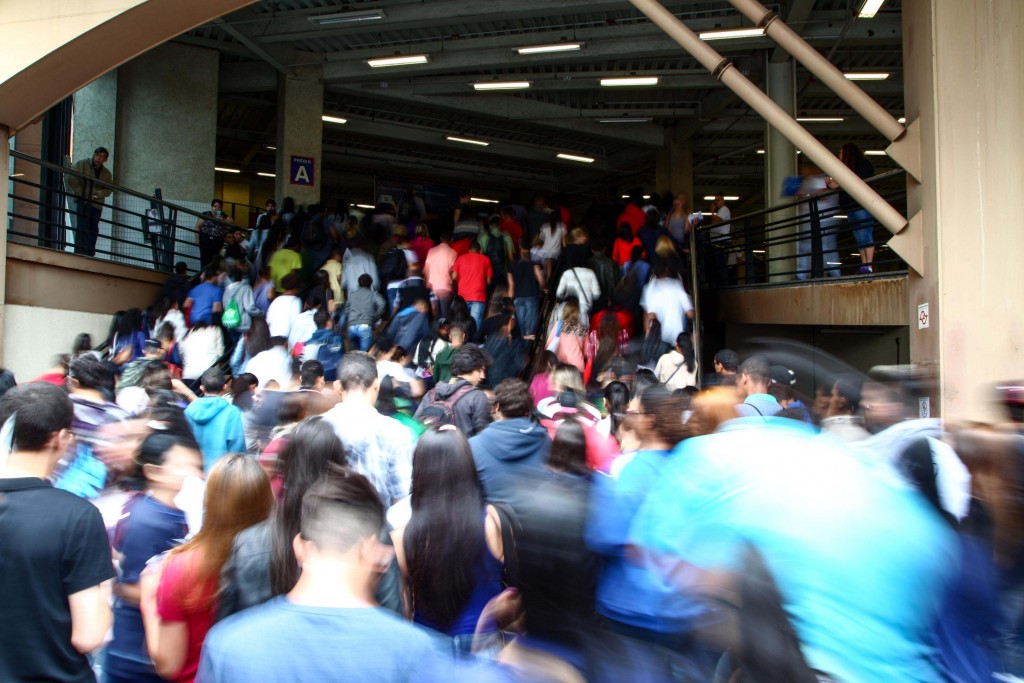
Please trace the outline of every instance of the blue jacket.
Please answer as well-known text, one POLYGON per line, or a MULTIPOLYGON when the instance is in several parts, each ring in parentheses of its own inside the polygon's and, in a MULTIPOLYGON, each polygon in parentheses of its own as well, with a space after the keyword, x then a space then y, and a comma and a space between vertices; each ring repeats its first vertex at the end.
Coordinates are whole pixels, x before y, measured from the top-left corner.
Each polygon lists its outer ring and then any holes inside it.
POLYGON ((216 396, 208 396, 196 400, 186 408, 185 415, 200 446, 204 460, 204 470, 208 473, 216 461, 225 454, 235 452, 246 453, 246 443, 241 410, 222 397, 216 396))
POLYGON ((391 336, 395 346, 400 346, 411 354, 415 351, 416 346, 422 338, 430 334, 430 327, 426 316, 411 306, 397 313, 390 325, 388 331, 391 336))
POLYGON ((526 417, 518 417, 495 422, 468 440, 469 442, 486 500, 508 502, 516 508, 517 494, 523 495, 518 476, 544 471, 551 445, 551 440, 546 430, 539 424, 526 417))

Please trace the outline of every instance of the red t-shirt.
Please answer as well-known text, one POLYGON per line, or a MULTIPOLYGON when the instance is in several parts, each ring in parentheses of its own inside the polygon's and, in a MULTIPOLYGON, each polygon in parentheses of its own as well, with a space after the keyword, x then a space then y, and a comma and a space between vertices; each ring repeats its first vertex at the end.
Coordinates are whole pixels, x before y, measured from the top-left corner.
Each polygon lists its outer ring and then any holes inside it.
POLYGON ((453 267, 452 272, 457 275, 457 287, 458 295, 462 297, 468 302, 486 302, 487 298, 486 294, 487 278, 493 277, 492 267, 489 258, 481 254, 472 252, 458 257, 453 267))
POLYGON ((643 210, 634 204, 630 203, 625 208, 616 221, 616 229, 624 222, 629 223, 634 234, 644 225, 646 218, 643 210))
POLYGON ((508 234, 512 240, 514 249, 516 252, 516 257, 518 257, 518 251, 522 248, 523 230, 521 225, 513 219, 505 217, 501 220, 500 229, 508 234))
POLYGON ((194 550, 172 555, 163 569, 157 594, 157 611, 161 619, 168 622, 184 622, 187 627, 187 653, 182 668, 172 680, 176 683, 192 683, 195 679, 200 660, 202 646, 208 632, 212 626, 216 611, 216 593, 218 586, 216 582, 208 583, 205 587, 197 582, 198 552, 194 550), (195 591, 203 591, 202 595, 195 595, 195 591))
POLYGON ((635 236, 632 242, 628 243, 621 238, 616 238, 613 247, 613 251, 612 258, 620 267, 631 260, 631 254, 634 246, 643 246, 641 241, 635 236))

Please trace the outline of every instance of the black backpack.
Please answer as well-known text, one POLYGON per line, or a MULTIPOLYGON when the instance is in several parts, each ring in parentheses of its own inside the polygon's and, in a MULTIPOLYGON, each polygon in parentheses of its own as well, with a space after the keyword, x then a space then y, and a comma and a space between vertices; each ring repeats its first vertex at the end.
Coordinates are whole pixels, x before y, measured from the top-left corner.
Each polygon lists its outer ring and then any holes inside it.
POLYGON ((383 284, 404 279, 407 275, 408 265, 405 255, 404 250, 398 247, 395 247, 388 251, 381 260, 379 267, 379 275, 383 284))
POLYGON ((437 388, 430 390, 424 400, 424 405, 417 414, 417 419, 427 428, 437 427, 445 425, 455 425, 455 404, 476 388, 468 383, 458 389, 450 396, 445 399, 440 399, 437 395, 437 388))
POLYGON ((489 259, 491 263, 493 274, 493 281, 497 281, 504 278, 507 272, 507 254, 505 249, 504 236, 500 231, 496 234, 485 228, 487 238, 486 247, 483 249, 484 253, 489 259))

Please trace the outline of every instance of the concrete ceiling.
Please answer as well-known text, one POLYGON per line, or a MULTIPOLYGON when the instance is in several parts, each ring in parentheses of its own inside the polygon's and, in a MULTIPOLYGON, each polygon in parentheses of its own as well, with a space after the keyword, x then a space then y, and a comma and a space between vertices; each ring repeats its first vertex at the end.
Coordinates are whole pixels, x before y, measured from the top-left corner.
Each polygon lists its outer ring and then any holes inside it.
MULTIPOLYGON (((763 121, 625 0, 377 0, 334 2, 323 0, 264 0, 180 36, 179 41, 217 49, 221 54, 218 162, 257 171, 273 169, 277 76, 299 66, 322 65, 326 112, 348 118, 347 126, 324 125, 324 166, 337 190, 355 197, 376 173, 434 178, 497 191, 518 189, 596 193, 609 186, 655 188, 655 155, 670 129, 689 138, 694 152, 694 196, 720 191, 741 196, 740 206, 756 207, 763 202, 763 121), (428 54, 428 64, 372 70, 364 60, 396 54, 428 54), (314 16, 381 9, 383 19, 322 26, 310 21, 314 16), (655 87, 601 88, 601 77, 656 74, 661 80, 655 87), (520 56, 513 47, 582 41, 580 51, 520 56), (529 80, 529 91, 474 92, 473 81, 529 80), (586 167, 554 158, 557 152, 578 152, 598 160, 586 167), (491 147, 477 148, 449 142, 448 135, 487 139, 491 147), (649 118, 649 122, 609 124, 598 120, 621 117, 649 118)), ((896 116, 903 115, 901 2, 889 0, 874 20, 855 19, 858 0, 785 0, 769 6, 842 70, 884 70, 893 73, 887 81, 862 83, 865 90, 896 116)), ((884 149, 885 140, 809 73, 797 67, 798 113, 844 117, 842 124, 809 124, 811 132, 833 149, 851 139, 866 149, 884 149)), ((662 1, 694 31, 748 25, 725 0, 662 1)), ((768 38, 714 44, 763 89, 765 60, 786 56, 768 38)), ((889 169, 886 157, 875 157, 880 171, 889 169)))

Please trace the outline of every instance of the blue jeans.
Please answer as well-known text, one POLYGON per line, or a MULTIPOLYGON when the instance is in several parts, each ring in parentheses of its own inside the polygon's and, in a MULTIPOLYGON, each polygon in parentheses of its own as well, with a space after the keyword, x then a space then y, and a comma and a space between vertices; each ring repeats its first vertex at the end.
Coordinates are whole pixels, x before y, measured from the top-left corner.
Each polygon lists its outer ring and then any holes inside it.
POLYGON ((103 205, 95 205, 85 200, 79 199, 76 206, 78 217, 76 227, 74 253, 91 257, 95 255, 95 247, 99 232, 99 226, 103 205))
POLYGON ((486 302, 467 302, 470 314, 474 319, 477 325, 478 331, 482 326, 482 325, 486 308, 486 302))
POLYGON ((526 336, 535 335, 538 323, 540 297, 522 297, 514 299, 516 319, 521 335, 526 336))
MULTIPOLYGON (((839 267, 833 264, 839 263, 840 259, 837 249, 837 231, 838 219, 830 218, 826 219, 822 218, 820 222, 820 229, 823 269, 825 275, 838 278, 841 274, 839 267)), ((812 250, 811 227, 809 220, 800 225, 800 238, 797 243, 797 279, 804 280, 811 276, 812 262, 811 258, 812 250)))
POLYGON ((848 222, 852 230, 858 249, 862 249, 873 246, 874 241, 873 236, 874 221, 870 213, 862 208, 849 213, 848 222))
POLYGON ((348 336, 351 343, 354 347, 358 347, 358 351, 368 351, 372 343, 372 327, 368 324, 359 324, 348 327, 348 336))

